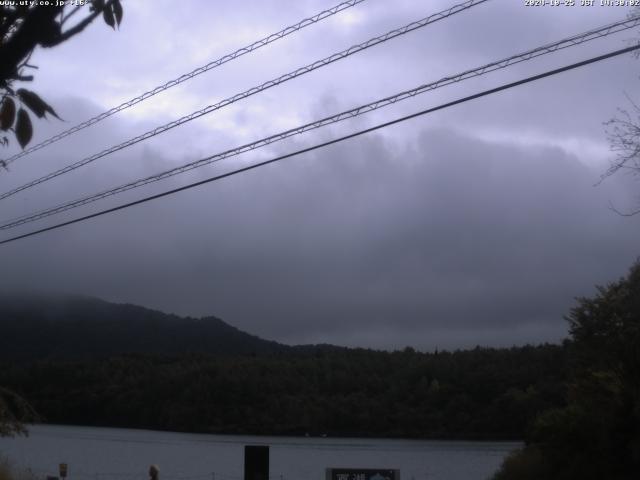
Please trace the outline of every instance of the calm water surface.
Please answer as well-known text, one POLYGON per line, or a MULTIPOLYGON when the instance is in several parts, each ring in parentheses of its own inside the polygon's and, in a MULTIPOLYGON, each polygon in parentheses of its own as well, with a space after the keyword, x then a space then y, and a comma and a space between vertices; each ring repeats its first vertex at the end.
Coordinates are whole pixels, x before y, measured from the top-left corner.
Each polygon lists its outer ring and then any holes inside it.
POLYGON ((0 455, 7 457, 16 465, 29 468, 38 475, 56 475, 58 463, 65 462, 70 466, 68 480, 147 480, 147 470, 150 463, 160 466, 160 480, 241 480, 243 475, 243 445, 270 445, 270 474, 272 480, 323 480, 326 467, 383 468, 401 469, 401 480, 485 480, 496 470, 505 456, 521 444, 513 442, 470 442, 274 437, 230 436, 191 434, 122 429, 39 425, 31 427, 29 438, 0 439, 0 455))

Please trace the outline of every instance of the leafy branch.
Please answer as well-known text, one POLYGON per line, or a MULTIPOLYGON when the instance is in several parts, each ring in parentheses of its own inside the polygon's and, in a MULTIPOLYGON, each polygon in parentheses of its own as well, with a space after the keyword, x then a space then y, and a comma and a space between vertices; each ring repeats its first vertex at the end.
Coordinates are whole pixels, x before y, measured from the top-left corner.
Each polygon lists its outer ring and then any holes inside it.
MULTIPOLYGON (((18 4, 0 6, 0 95, 2 95, 0 106, 0 131, 13 133, 20 146, 24 149, 33 137, 33 124, 29 112, 42 119, 48 114, 60 118, 50 105, 34 92, 23 88, 14 90, 13 85, 15 81, 32 81, 34 77, 25 73, 25 69, 36 69, 37 67, 28 63, 35 47, 50 48, 60 44, 79 34, 101 14, 105 23, 115 29, 120 26, 123 16, 123 9, 120 0, 89 0, 86 5, 72 7, 64 5, 57 6, 25 5, 18 4), (78 19, 77 14, 83 11, 87 12, 84 17, 78 19), (70 26, 72 18, 78 20, 70 26)), ((0 139, 0 144, 6 146, 9 142, 9 136, 3 135, 0 139)), ((1 160, 0 165, 6 167, 1 160)))
POLYGON ((41 420, 31 405, 23 398, 11 390, 0 387, 0 437, 20 435, 26 435, 27 431, 24 425, 26 423, 31 423, 41 420))

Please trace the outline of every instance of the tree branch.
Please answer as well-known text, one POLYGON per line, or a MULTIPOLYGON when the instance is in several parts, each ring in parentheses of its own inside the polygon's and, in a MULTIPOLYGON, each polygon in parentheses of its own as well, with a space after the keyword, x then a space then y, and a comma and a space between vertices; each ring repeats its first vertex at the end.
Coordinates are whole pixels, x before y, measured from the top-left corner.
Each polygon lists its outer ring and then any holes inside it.
POLYGON ((94 1, 93 11, 81 21, 63 33, 61 27, 62 23, 78 11, 77 7, 59 22, 55 18, 63 12, 64 6, 36 6, 25 14, 24 19, 14 34, 4 44, 0 45, 0 82, 15 79, 18 72, 18 67, 37 45, 47 48, 58 45, 81 32, 90 24, 107 8, 111 8, 114 0, 110 0, 98 7, 94 1))
MULTIPOLYGON (((96 10, 76 25, 65 32, 60 34, 56 42, 46 46, 51 47, 57 45, 62 42, 67 40, 73 36, 83 31, 96 17, 102 13, 102 9, 96 9, 96 10)), ((112 2, 108 2, 109 5, 112 2)))
POLYGON ((640 214, 640 209, 630 211, 626 212, 623 212, 619 210, 615 207, 613 205, 610 201, 609 203, 609 209, 611 210, 620 216, 627 217, 636 216, 634 215, 640 214))
POLYGON ((0 46, 0 81, 6 81, 14 77, 17 72, 17 67, 39 43, 40 45, 57 32, 51 30, 53 26, 57 25, 55 18, 60 12, 63 6, 46 6, 42 7, 38 6, 27 13, 23 22, 18 29, 7 42, 0 46))
POLYGON ((14 392, 0 386, 0 437, 5 436, 12 436, 18 434, 26 435, 28 433, 23 423, 38 421, 39 417, 31 405, 24 399, 14 392))
POLYGON ((73 9, 68 14, 63 16, 60 23, 62 24, 60 25, 64 25, 65 22, 79 11, 82 7, 80 4, 73 9))

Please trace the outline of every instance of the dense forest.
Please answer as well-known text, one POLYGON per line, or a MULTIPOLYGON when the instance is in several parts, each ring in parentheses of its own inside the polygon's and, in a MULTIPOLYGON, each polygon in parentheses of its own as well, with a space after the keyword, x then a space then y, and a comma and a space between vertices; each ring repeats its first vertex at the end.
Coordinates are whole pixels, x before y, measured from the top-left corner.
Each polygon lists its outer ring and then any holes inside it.
POLYGON ((598 480, 602 479, 629 480, 638 478, 640 465, 640 259, 632 267, 627 276, 606 286, 598 287, 598 293, 592 298, 580 298, 567 317, 570 328, 571 342, 568 351, 567 405, 548 410, 537 416, 526 431, 526 446, 508 458, 493 480, 598 480))
POLYGON ((267 355, 218 357, 196 354, 168 357, 133 355, 91 360, 50 360, 0 363, 0 383, 29 399, 45 421, 55 423, 146 428, 196 432, 352 436, 467 438, 522 438, 527 424, 544 409, 564 405, 564 390, 566 347, 547 345, 506 349, 482 349, 424 354, 408 349, 391 353, 356 349, 307 348, 304 352, 267 355))
POLYGON ((241 331, 216 318, 183 318, 131 305, 118 305, 87 297, 40 297, 0 297, 0 384, 29 400, 44 421, 55 423, 162 429, 194 432, 442 438, 523 438, 527 424, 544 409, 564 406, 567 346, 548 345, 501 349, 478 348, 466 351, 421 353, 410 348, 394 352, 344 348, 326 345, 293 347, 267 341, 241 331))
POLYGON ((29 400, 43 421, 55 423, 162 429, 191 432, 476 439, 525 439, 525 447, 507 458, 494 480, 636 479, 640 463, 640 262, 636 262, 626 277, 598 289, 594 298, 580 298, 567 317, 571 337, 562 344, 501 348, 477 348, 463 351, 417 352, 410 348, 393 352, 343 348, 326 345, 289 347, 244 333, 215 318, 185 319, 128 305, 116 305, 88 298, 31 301, 13 300, 0 304, 0 386, 29 400))

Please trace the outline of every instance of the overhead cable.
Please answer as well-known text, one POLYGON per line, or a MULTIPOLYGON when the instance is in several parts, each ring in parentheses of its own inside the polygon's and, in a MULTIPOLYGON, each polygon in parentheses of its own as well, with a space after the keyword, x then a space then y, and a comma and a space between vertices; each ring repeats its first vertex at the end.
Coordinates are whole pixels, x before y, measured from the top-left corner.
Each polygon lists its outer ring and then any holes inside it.
POLYGON ((76 125, 20 152, 4 160, 4 164, 8 165, 18 159, 43 148, 73 134, 91 126, 115 114, 131 107, 151 97, 213 69, 283 38, 308 26, 312 25, 365 1, 366 0, 348 0, 308 18, 302 20, 275 33, 269 35, 248 45, 208 63, 152 89, 76 125))
POLYGON ((106 156, 165 132, 192 120, 196 119, 263 91, 310 72, 397 37, 434 23, 471 8, 489 0, 468 0, 447 9, 378 36, 300 68, 286 74, 199 110, 112 147, 78 161, 72 164, 29 182, 0 195, 0 200, 7 198, 27 189, 72 171, 106 156))
POLYGON ((268 145, 302 133, 359 116, 413 97, 420 94, 471 78, 475 77, 566 48, 571 47, 629 29, 640 25, 640 16, 638 16, 594 29, 505 58, 482 66, 449 76, 385 98, 272 135, 253 142, 206 157, 150 176, 135 180, 107 190, 13 219, 0 224, 0 230, 5 230, 48 217, 75 208, 158 181, 268 145))
POLYGON ((399 123, 479 98, 558 74, 640 49, 640 43, 633 46, 621 49, 582 61, 503 85, 430 108, 358 131, 338 138, 254 164, 167 191, 81 217, 60 223, 0 241, 0 245, 5 244, 101 216, 128 208, 222 179, 312 151, 375 131, 399 123))

